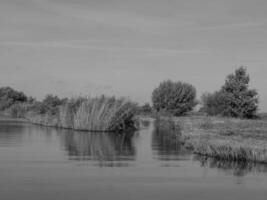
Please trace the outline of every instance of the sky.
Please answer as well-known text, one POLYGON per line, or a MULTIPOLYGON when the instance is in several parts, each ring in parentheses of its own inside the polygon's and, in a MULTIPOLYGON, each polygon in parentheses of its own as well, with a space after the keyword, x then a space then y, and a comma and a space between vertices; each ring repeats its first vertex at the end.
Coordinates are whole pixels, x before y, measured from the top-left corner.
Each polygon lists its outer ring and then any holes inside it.
POLYGON ((260 111, 267 111, 267 37, 267 0, 261 0, 97 0, 0 0, 0 86, 10 86, 27 94, 41 99, 48 93, 57 94, 62 97, 67 96, 89 95, 93 96, 103 94, 128 97, 134 101, 141 103, 150 102, 152 90, 163 80, 183 81, 193 84, 198 92, 198 98, 204 92, 212 92, 219 89, 225 81, 225 77, 240 66, 246 66, 251 78, 251 88, 256 88, 260 96, 260 111))

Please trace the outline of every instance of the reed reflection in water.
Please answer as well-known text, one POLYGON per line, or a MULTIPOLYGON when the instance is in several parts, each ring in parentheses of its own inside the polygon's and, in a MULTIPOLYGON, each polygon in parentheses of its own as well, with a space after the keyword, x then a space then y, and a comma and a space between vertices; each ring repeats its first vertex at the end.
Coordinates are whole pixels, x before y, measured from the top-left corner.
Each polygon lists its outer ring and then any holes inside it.
POLYGON ((61 134, 65 149, 68 153, 69 159, 77 161, 96 161, 95 165, 102 166, 127 166, 131 164, 131 161, 135 161, 135 149, 133 145, 133 139, 135 134, 133 133, 118 134, 114 133, 87 132, 82 132, 72 131, 68 130, 63 134, 61 134))
POLYGON ((220 160, 212 158, 205 157, 203 156, 195 155, 194 158, 194 160, 199 161, 201 166, 201 167, 205 167, 211 169, 216 169, 223 172, 227 175, 231 175, 239 177, 243 177, 249 174, 250 173, 266 173, 267 171, 267 165, 259 163, 249 162, 240 162, 234 161, 220 160))

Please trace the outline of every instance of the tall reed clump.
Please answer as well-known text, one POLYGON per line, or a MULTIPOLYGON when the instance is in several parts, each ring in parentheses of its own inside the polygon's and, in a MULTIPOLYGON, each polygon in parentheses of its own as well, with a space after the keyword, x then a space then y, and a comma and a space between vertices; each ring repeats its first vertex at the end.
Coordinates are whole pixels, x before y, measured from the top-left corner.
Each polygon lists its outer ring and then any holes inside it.
POLYGON ((135 122, 134 117, 136 110, 136 105, 133 103, 125 99, 117 99, 113 97, 109 97, 101 96, 102 97, 89 98, 79 98, 70 100, 59 109, 59 113, 58 117, 59 119, 58 126, 65 128, 71 128, 77 130, 102 131, 123 131, 131 129, 135 129, 135 122))

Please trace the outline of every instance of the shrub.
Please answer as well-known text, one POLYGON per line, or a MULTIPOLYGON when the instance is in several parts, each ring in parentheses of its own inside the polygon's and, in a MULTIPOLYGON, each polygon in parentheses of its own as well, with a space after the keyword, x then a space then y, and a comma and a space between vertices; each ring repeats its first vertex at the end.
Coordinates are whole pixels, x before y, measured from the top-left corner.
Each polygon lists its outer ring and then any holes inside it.
POLYGON ((3 87, 1 88, 0 89, 0 110, 2 110, 2 111, 9 108, 12 105, 16 103, 22 102, 26 102, 27 100, 27 99, 26 95, 22 92, 17 91, 13 89, 10 87, 3 87))
POLYGON ((46 95, 46 96, 43 101, 44 104, 50 107, 55 107, 61 105, 67 101, 67 99, 61 99, 57 96, 55 95, 50 94, 46 95))
POLYGON ((42 104, 41 106, 40 104, 41 113, 49 113, 53 115, 57 114, 59 111, 59 106, 64 104, 68 101, 67 100, 66 98, 62 99, 61 99, 57 96, 55 95, 49 94, 43 99, 42 104))
POLYGON ((153 110, 149 103, 145 103, 144 105, 138 107, 138 113, 140 114, 144 114, 144 115, 148 114, 152 114, 153 110))
POLYGON ((217 115, 219 114, 225 116, 243 118, 251 118, 255 116, 257 111, 258 105, 258 100, 257 91, 253 89, 249 89, 249 83, 250 79, 244 67, 241 67, 236 70, 234 74, 230 74, 226 79, 225 83, 220 90, 212 94, 204 95, 202 99, 204 105, 204 109, 208 114, 213 115, 217 115))
POLYGON ((24 118, 27 112, 32 109, 32 105, 28 103, 16 103, 12 105, 8 108, 7 112, 12 116, 10 117, 19 118, 24 118))
POLYGON ((202 100, 203 108, 201 110, 205 112, 209 115, 217 115, 221 114, 224 110, 225 109, 224 100, 223 101, 224 96, 222 92, 217 91, 212 94, 210 93, 206 93, 201 96, 202 100))
POLYGON ((160 83, 159 87, 154 90, 152 94, 152 100, 154 108, 158 111, 164 110, 171 113, 176 116, 182 115, 186 113, 187 112, 192 110, 196 104, 196 91, 195 87, 190 84, 185 83, 181 82, 173 82, 169 80, 161 83, 160 83))

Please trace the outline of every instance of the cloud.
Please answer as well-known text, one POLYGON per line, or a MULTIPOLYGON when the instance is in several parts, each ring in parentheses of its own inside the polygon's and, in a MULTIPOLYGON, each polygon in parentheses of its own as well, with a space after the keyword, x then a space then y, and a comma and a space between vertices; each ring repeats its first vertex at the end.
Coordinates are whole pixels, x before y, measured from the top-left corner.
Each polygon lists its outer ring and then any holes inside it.
POLYGON ((253 28, 257 27, 260 27, 265 25, 267 23, 263 22, 242 22, 238 23, 234 23, 220 24, 209 25, 209 26, 203 28, 203 29, 210 30, 222 30, 229 29, 227 30, 242 29, 248 28, 255 27, 253 28))
POLYGON ((153 52, 157 53, 161 53, 182 54, 204 54, 208 52, 194 49, 188 49, 183 50, 167 48, 156 48, 136 47, 129 47, 111 46, 99 45, 93 44, 95 45, 85 44, 79 44, 64 42, 0 42, 0 46, 16 46, 40 48, 57 48, 78 49, 98 50, 113 51, 140 51, 149 53, 153 53, 153 52))

